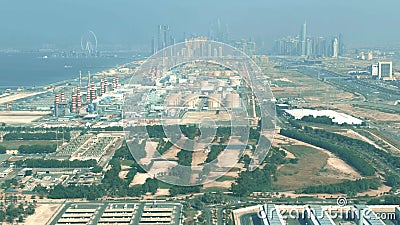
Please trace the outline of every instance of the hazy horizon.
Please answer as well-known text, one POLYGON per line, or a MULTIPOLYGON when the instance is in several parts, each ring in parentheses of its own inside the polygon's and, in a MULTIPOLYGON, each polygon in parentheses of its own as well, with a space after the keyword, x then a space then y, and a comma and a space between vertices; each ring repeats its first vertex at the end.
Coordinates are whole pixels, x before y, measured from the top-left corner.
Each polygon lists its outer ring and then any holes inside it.
POLYGON ((117 0, 113 1, 43 0, 31 1, 23 0, 7 1, 0 1, 0 30, 2 34, 0 38, 0 48, 27 49, 40 48, 47 44, 51 44, 60 49, 72 48, 78 48, 81 36, 88 30, 92 30, 97 34, 99 41, 99 48, 140 49, 149 49, 152 37, 156 34, 157 24, 169 24, 178 42, 182 39, 185 32, 187 37, 193 34, 202 35, 207 35, 211 24, 219 19, 223 27, 228 29, 230 37, 234 39, 251 38, 269 47, 273 44, 273 40, 281 37, 298 34, 302 23, 307 20, 309 35, 330 37, 342 33, 347 46, 358 47, 395 46, 400 43, 400 31, 396 30, 400 17, 397 13, 400 2, 393 0, 384 0, 379 2, 355 0, 350 1, 342 0, 329 1, 313 0, 275 0, 271 1, 259 0, 242 1, 238 0, 220 0, 216 2, 211 0, 197 1, 162 0, 140 1, 117 0))

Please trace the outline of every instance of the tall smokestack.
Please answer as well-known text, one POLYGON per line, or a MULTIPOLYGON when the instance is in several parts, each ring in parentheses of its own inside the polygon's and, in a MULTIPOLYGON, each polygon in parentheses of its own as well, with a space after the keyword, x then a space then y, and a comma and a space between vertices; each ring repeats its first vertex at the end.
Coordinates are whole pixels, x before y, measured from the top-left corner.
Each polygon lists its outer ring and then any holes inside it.
POLYGON ((112 90, 114 91, 116 88, 116 80, 114 77, 112 80, 112 90))
POLYGON ((101 79, 101 84, 100 82, 101 88, 101 95, 104 95, 105 91, 105 88, 103 79, 101 79))
POLYGON ((115 78, 115 86, 116 84, 115 89, 117 89, 119 88, 119 79, 117 75, 115 78))
POLYGON ((61 93, 61 102, 64 102, 62 103, 66 102, 65 97, 65 93, 63 90, 61 93))
POLYGON ((60 97, 58 92, 55 96, 55 104, 58 106, 60 102, 60 97))
POLYGON ((72 110, 72 112, 76 112, 77 108, 77 96, 74 92, 72 95, 71 112, 72 110))
POLYGON ((81 105, 82 107, 81 102, 81 96, 80 87, 78 87, 77 90, 77 108, 78 110, 81 109, 81 105))
POLYGON ((56 93, 55 98, 54 112, 54 116, 58 117, 58 111, 60 100, 60 98, 59 93, 56 93))
POLYGON ((96 92, 96 87, 94 82, 92 82, 91 91, 91 102, 92 102, 97 99, 96 92))

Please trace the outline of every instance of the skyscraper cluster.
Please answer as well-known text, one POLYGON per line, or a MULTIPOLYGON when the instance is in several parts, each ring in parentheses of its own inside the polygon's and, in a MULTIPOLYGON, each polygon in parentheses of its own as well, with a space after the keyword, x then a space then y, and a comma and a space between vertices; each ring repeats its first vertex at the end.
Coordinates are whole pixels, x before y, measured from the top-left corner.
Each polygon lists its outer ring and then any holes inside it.
POLYGON ((229 38, 229 32, 228 25, 223 25, 222 26, 221 21, 218 17, 218 19, 210 24, 208 37, 210 41, 211 40, 222 42, 228 42, 229 38))
POLYGON ((254 55, 256 51, 256 44, 254 41, 250 40, 247 40, 243 39, 239 41, 235 41, 233 44, 234 47, 237 48, 242 51, 246 54, 250 56, 254 55))
POLYGON ((308 24, 304 23, 301 28, 299 35, 295 37, 291 37, 291 36, 277 40, 275 42, 274 52, 278 55, 293 56, 303 56, 313 58, 328 57, 337 58, 343 54, 343 44, 341 35, 334 37, 329 38, 323 37, 315 37, 307 35, 307 25, 308 24))
POLYGON ((157 28, 157 33, 156 37, 153 37, 152 42, 152 52, 153 54, 171 45, 174 45, 176 41, 174 36, 173 36, 169 25, 158 25, 157 28))

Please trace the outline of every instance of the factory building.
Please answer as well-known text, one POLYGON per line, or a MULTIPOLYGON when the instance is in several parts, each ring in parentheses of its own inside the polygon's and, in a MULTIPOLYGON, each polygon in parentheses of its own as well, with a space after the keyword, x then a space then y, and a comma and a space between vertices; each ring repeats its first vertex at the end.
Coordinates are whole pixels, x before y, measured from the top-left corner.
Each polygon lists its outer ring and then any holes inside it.
POLYGON ((372 77, 378 77, 379 73, 379 66, 377 65, 372 65, 371 68, 371 73, 372 77))
POLYGON ((208 101, 208 109, 211 110, 216 110, 221 108, 222 97, 221 94, 211 94, 210 96, 209 94, 208 101))
POLYGON ((236 94, 227 94, 226 97, 226 105, 228 109, 236 109, 241 108, 241 104, 240 95, 235 93, 236 94))
POLYGON ((65 99, 65 94, 63 91, 61 94, 61 100, 60 97, 60 93, 56 93, 55 97, 54 106, 54 111, 53 113, 55 117, 64 116, 70 114, 70 109, 68 106, 68 104, 65 99))
MULTIPOLYGON (((107 78, 101 79, 99 91, 96 86, 95 82, 91 78, 90 71, 88 74, 88 81, 87 85, 86 98, 81 92, 82 79, 80 74, 79 85, 73 89, 69 99, 67 99, 65 91, 60 92, 55 94, 55 97, 53 107, 53 116, 58 117, 69 116, 83 112, 82 109, 85 108, 88 113, 92 113, 96 110, 96 106, 98 98, 98 91, 100 96, 103 96, 108 93, 111 89, 107 78)), ((114 91, 119 87, 118 80, 118 76, 114 76, 112 83, 112 90, 114 91)))
POLYGON ((189 94, 185 99, 185 106, 189 106, 188 107, 193 109, 194 107, 195 109, 200 100, 199 95, 195 94, 189 94))
POLYGON ((393 66, 392 62, 379 62, 378 65, 378 78, 384 80, 393 80, 393 66))
POLYGON ((108 93, 109 84, 108 83, 108 79, 107 77, 104 81, 104 93, 108 93))
POLYGON ((174 94, 169 95, 166 100, 166 105, 169 106, 173 106, 175 107, 180 106, 182 97, 181 94, 177 93, 172 93, 174 94))
POLYGON ((232 76, 228 79, 230 80, 230 85, 234 87, 236 87, 240 86, 241 80, 242 78, 239 76, 232 76))

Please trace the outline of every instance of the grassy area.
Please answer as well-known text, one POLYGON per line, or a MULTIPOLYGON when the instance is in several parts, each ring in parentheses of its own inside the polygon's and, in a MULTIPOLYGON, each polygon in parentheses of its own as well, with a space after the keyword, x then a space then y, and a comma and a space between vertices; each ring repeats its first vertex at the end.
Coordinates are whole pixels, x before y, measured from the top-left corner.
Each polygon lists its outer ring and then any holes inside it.
POLYGON ((277 190, 282 191, 288 191, 300 189, 309 186, 324 184, 328 184, 341 182, 342 180, 331 177, 326 176, 326 171, 325 167, 327 163, 327 159, 330 157, 325 153, 317 149, 311 147, 300 145, 292 145, 290 146, 283 146, 283 148, 295 155, 298 160, 298 164, 286 164, 281 167, 277 172, 278 180, 274 185, 277 190), (320 174, 323 172, 325 174, 320 174))
MULTIPOLYGON (((57 142, 58 141, 41 140, 20 140, 16 141, 12 140, 14 141, 6 141, 0 142, 0 146, 4 146, 6 149, 11 150, 16 150, 22 145, 47 145, 56 144, 57 142)), ((59 141, 58 140, 60 146, 62 143, 62 141, 59 141)))
POLYGON ((220 182, 229 181, 236 180, 236 178, 228 176, 223 176, 219 178, 215 181, 220 182))
POLYGON ((283 80, 273 80, 272 83, 273 84, 277 85, 279 87, 296 87, 300 85, 295 84, 297 83, 290 82, 283 80))
POLYGON ((213 192, 224 191, 228 191, 229 189, 230 188, 218 187, 210 187, 212 188, 207 188, 203 190, 206 192, 213 192))
POLYGON ((159 188, 162 189, 168 189, 172 187, 173 185, 160 181, 158 183, 159 188))
POLYGON ((393 114, 399 114, 400 112, 400 111, 397 106, 395 106, 384 104, 377 104, 374 102, 373 104, 367 103, 369 104, 363 103, 365 104, 353 104, 354 107, 362 108, 367 109, 374 110, 386 113, 393 114))
POLYGON ((378 130, 374 129, 370 129, 372 130, 368 130, 372 133, 379 137, 387 142, 388 142, 397 148, 400 149, 400 141, 397 140, 391 137, 390 136, 383 133, 378 130))
POLYGON ((121 163, 122 166, 130 166, 135 162, 132 160, 122 160, 121 163))
POLYGON ((349 127, 343 126, 341 126, 337 124, 333 124, 333 125, 317 123, 310 122, 306 122, 299 120, 295 120, 304 126, 313 127, 314 127, 325 130, 331 132, 338 132, 345 131, 350 128, 349 127))

